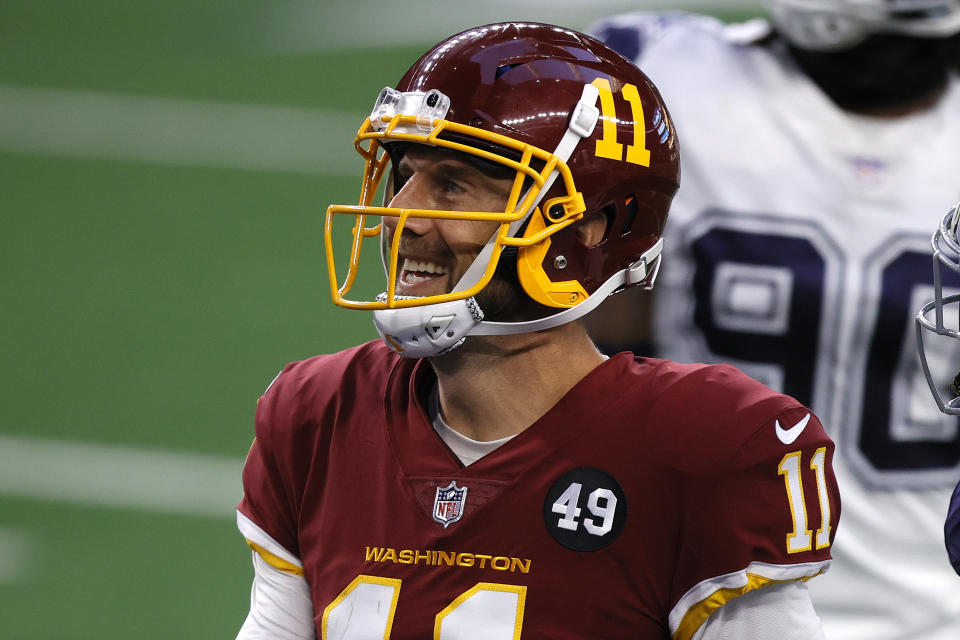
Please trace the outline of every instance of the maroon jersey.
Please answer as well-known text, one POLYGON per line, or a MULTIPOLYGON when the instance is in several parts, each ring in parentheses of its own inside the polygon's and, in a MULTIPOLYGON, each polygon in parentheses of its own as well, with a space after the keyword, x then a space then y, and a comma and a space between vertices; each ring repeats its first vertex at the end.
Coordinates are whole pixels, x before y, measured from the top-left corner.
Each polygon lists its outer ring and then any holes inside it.
POLYGON ((690 638, 711 612, 733 597, 771 583, 809 578, 827 569, 841 504, 831 465, 834 447, 815 415, 791 398, 774 392, 729 366, 684 365, 620 353, 592 371, 540 420, 496 450, 465 468, 436 434, 425 408, 436 379, 427 363, 393 355, 379 342, 289 365, 258 402, 256 438, 243 473, 245 494, 238 510, 272 540, 300 561, 311 592, 318 638, 471 638, 470 630, 484 630, 483 638, 537 639, 690 638))

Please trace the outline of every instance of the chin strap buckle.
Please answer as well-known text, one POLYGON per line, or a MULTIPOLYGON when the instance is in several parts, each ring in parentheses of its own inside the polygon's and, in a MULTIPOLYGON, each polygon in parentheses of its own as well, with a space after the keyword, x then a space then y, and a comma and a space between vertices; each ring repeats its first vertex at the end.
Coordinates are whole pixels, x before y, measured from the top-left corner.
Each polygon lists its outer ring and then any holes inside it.
POLYGON ((643 283, 645 288, 650 289, 652 288, 660 267, 660 261, 663 245, 663 238, 659 238, 655 244, 649 249, 635 262, 626 270, 626 284, 629 286, 643 283))

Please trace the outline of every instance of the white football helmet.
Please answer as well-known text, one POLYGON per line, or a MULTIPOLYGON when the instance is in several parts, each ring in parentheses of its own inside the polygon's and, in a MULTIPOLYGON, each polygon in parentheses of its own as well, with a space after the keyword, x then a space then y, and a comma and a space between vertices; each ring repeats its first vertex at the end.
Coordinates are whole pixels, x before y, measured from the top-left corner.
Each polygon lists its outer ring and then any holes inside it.
MULTIPOLYGON (((960 222, 960 203, 943 217, 939 228, 932 237, 934 286, 934 298, 922 307, 916 318, 917 343, 921 365, 929 387, 941 411, 951 415, 960 415, 960 373, 956 373, 951 383, 945 385, 938 383, 931 371, 923 339, 925 330, 960 341, 960 326, 957 325, 956 314, 950 315, 949 311, 956 311, 960 303, 960 294, 945 295, 943 289, 943 276, 942 269, 945 267, 960 275, 960 238, 957 233, 960 222), (953 396, 950 400, 944 399, 948 394, 953 396), (951 320, 945 321, 946 314, 951 320), (933 318, 928 317, 934 312, 933 318)), ((960 362, 950 363, 951 372, 960 372, 960 362)))
POLYGON ((858 44, 871 34, 880 33, 898 34, 922 38, 944 38, 960 32, 960 0, 766 0, 771 20, 779 31, 795 46, 802 49, 824 51, 847 49, 858 44))

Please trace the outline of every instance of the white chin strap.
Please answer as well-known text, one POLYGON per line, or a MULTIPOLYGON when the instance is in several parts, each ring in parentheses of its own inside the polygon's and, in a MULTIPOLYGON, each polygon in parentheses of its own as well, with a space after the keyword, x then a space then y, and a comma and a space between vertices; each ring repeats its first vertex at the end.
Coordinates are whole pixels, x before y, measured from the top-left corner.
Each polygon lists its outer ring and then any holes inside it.
POLYGON ((438 356, 454 349, 462 344, 467 336, 482 320, 483 314, 473 297, 467 299, 421 306, 373 311, 374 323, 381 338, 393 351, 403 356, 415 358, 438 356))
MULTIPOLYGON (((484 314, 473 297, 462 300, 411 307, 373 311, 374 323, 380 336, 393 351, 407 357, 430 357, 444 354, 461 345, 468 335, 497 335, 523 333, 548 329, 577 319, 589 312, 620 286, 642 282, 651 274, 655 278, 662 246, 662 238, 630 267, 615 274, 581 304, 541 319, 523 322, 497 322, 483 321, 484 314)), ((600 91, 593 85, 584 85, 583 93, 573 112, 570 123, 553 154, 566 163, 581 140, 591 136, 600 115, 596 103, 600 91)), ((495 246, 495 233, 463 275, 453 290, 462 291, 473 287, 481 278, 495 246)), ((510 224, 508 236, 515 237, 559 175, 556 169, 548 178, 524 216, 510 224)), ((381 294, 377 299, 386 301, 386 294, 381 294)), ((386 257, 382 256, 386 267, 386 257)))
POLYGON ((622 286, 639 284, 647 280, 647 288, 651 287, 659 269, 663 242, 662 238, 628 268, 620 271, 612 276, 581 304, 541 319, 522 322, 495 322, 483 320, 483 313, 473 297, 462 300, 405 308, 374 311, 374 322, 380 336, 393 351, 407 357, 430 357, 442 355, 461 345, 469 335, 498 335, 524 333, 548 329, 576 320, 593 310, 608 296, 622 286))

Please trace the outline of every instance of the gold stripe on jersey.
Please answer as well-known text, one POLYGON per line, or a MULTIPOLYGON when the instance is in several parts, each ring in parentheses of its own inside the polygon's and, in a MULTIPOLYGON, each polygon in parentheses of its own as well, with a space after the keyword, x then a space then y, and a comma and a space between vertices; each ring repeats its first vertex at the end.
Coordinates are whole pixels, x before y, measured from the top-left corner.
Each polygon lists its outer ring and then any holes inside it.
POLYGON ((708 618, 710 614, 726 603, 746 593, 763 587, 797 581, 805 582, 821 574, 822 570, 811 576, 807 576, 786 580, 777 580, 750 573, 746 574, 748 580, 747 585, 737 588, 721 588, 691 607, 684 616, 672 638, 676 640, 690 640, 708 618))
POLYGON ((247 544, 267 563, 280 571, 304 577, 304 573, 303 569, 283 559, 268 551, 261 546, 247 539, 246 540, 247 544))

